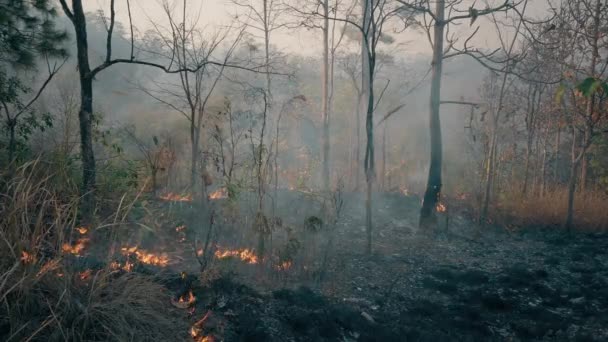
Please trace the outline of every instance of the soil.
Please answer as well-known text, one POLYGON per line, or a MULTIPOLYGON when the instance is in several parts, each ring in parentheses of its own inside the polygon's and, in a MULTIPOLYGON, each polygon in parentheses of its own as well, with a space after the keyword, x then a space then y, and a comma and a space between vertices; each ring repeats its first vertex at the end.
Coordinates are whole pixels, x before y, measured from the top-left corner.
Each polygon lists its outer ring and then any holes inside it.
POLYGON ((438 237, 428 237, 415 231, 419 199, 398 194, 383 194, 375 198, 374 252, 370 257, 364 253, 365 238, 363 199, 353 195, 346 196, 344 210, 336 227, 327 270, 322 282, 305 276, 296 267, 281 274, 279 282, 256 276, 256 265, 244 265, 233 273, 220 275, 202 283, 195 277, 172 273, 164 280, 168 288, 178 296, 191 289, 197 298, 194 310, 183 315, 191 324, 201 328, 199 335, 212 336, 218 341, 542 341, 608 341, 608 235, 599 233, 567 233, 555 228, 515 230, 498 227, 485 228, 480 234, 465 212, 453 210, 440 216, 440 222, 447 225, 447 230, 438 237))

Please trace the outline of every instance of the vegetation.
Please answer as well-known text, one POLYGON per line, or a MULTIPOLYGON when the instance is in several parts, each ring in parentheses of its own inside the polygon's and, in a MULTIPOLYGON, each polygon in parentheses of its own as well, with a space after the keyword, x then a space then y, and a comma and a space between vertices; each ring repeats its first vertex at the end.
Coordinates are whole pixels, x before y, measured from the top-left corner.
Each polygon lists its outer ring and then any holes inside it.
POLYGON ((606 299, 606 272, 592 269, 605 264, 608 194, 608 12, 602 0, 554 1, 545 5, 527 0, 486 2, 406 0, 318 1, 264 0, 195 4, 184 0, 145 5, 122 2, 0 0, 0 339, 5 341, 246 340, 306 340, 485 339, 543 339, 606 338, 604 320, 583 318, 601 314, 595 301, 606 299), (584 286, 558 290, 565 278, 574 283, 578 273, 586 280, 584 286), (521 326, 521 316, 528 320, 534 312, 544 315, 535 327, 521 326), (511 259, 515 250, 533 255, 516 265, 511 259), (479 327, 470 322, 481 314, 493 318, 479 327), (430 321, 442 325, 440 332, 428 327, 430 321), (569 322, 562 312, 573 312, 569 322), (421 297, 411 297, 421 287, 421 297))

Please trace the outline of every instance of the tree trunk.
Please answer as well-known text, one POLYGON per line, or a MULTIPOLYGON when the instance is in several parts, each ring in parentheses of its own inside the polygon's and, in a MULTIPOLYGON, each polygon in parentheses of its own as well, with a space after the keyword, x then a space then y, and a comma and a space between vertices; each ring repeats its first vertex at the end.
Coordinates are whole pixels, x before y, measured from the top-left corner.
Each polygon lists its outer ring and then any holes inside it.
POLYGON ((154 196, 156 197, 157 193, 157 187, 158 189, 157 182, 157 175, 158 171, 156 168, 152 168, 151 177, 152 175, 152 191, 154 196))
POLYGON ((429 120, 430 128, 431 149, 430 154, 430 163, 427 183, 422 206, 420 213, 419 227, 423 230, 429 230, 436 226, 437 221, 436 212, 436 206, 440 198, 442 183, 442 143, 440 117, 441 81, 442 73, 443 51, 444 22, 445 0, 437 0, 435 12, 436 19, 434 29, 434 38, 432 68, 432 79, 430 99, 430 116, 429 120))
POLYGON ((556 185, 558 182, 558 177, 559 161, 560 157, 559 153, 559 149, 561 141, 560 142, 561 136, 561 128, 558 124, 555 140, 554 159, 553 177, 553 181, 556 185))
POLYGON ((96 168, 93 148, 92 133, 93 90, 92 85, 94 75, 91 74, 88 55, 88 40, 86 26, 86 19, 82 4, 82 0, 72 0, 72 14, 64 6, 64 11, 73 23, 75 34, 77 49, 77 57, 80 86, 80 98, 81 100, 79 112, 80 134, 81 142, 80 146, 83 172, 81 192, 82 192, 80 207, 82 216, 82 221, 86 224, 91 223, 95 207, 95 188, 96 168))
POLYGON ((355 158, 356 156, 355 165, 355 190, 358 191, 360 187, 360 174, 361 166, 360 168, 361 154, 361 110, 362 94, 358 94, 357 100, 356 115, 356 145, 355 158))
POLYGON ((386 190, 386 173, 387 175, 386 168, 386 158, 387 152, 386 154, 387 142, 387 128, 386 121, 383 126, 383 131, 382 152, 382 166, 381 183, 381 187, 385 192, 386 190))
POLYGON ((576 188, 577 175, 577 171, 579 162, 573 159, 570 169, 570 174, 568 186, 567 212, 565 227, 568 232, 570 232, 572 228, 573 222, 574 197, 576 188))
POLYGON ((329 122, 329 0, 325 0, 323 3, 324 18, 323 35, 323 59, 322 82, 322 99, 323 121, 323 154, 322 161, 323 159, 322 173, 323 191, 326 192, 330 189, 330 178, 329 155, 330 151, 329 122))
POLYGON ((489 154, 487 160, 485 176, 485 188, 482 206, 480 213, 479 221, 480 225, 484 225, 487 219, 489 208, 489 204, 491 196, 494 172, 494 164, 496 152, 496 146, 497 142, 496 133, 493 134, 489 149, 489 154))
POLYGON ((527 192, 528 183, 529 179, 529 171, 530 165, 531 148, 532 142, 531 136, 530 132, 527 141, 525 158, 524 177, 522 189, 522 194, 525 196, 527 192))
POLYGON ((372 212, 371 214, 372 206, 372 181, 368 179, 367 180, 366 203, 366 233, 367 237, 366 252, 370 256, 372 252, 372 212))

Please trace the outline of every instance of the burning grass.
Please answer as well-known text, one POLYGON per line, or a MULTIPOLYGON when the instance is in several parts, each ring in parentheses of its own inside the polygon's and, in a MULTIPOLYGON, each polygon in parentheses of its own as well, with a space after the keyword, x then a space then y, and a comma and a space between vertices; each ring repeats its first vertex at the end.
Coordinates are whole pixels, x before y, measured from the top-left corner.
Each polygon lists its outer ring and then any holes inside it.
POLYGON ((226 249, 218 247, 214 254, 216 258, 220 259, 231 258, 229 257, 240 259, 240 260, 249 264, 258 264, 258 258, 254 251, 246 248, 242 249, 226 249))
POLYGON ((83 267, 79 262, 85 258, 72 256, 81 254, 85 247, 85 236, 90 229, 75 226, 77 209, 75 202, 64 203, 48 182, 48 178, 41 178, 34 173, 36 162, 23 167, 18 174, 7 186, 7 191, 0 199, 0 297, 0 341, 168 341, 185 339, 188 326, 180 319, 180 313, 170 305, 170 297, 164 287, 148 276, 135 273, 116 272, 111 266, 99 268, 83 267), (75 243, 71 243, 68 239, 75 231, 79 236, 75 243))

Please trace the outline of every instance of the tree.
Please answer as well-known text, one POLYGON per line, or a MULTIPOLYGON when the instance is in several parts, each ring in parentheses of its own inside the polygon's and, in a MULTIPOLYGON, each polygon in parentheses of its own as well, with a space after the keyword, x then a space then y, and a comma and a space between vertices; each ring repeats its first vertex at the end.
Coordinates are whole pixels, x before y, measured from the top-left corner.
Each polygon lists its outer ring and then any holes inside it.
POLYGON ((419 227, 424 230, 432 229, 437 224, 436 208, 440 200, 442 185, 442 143, 440 117, 442 69, 444 59, 469 53, 467 44, 478 31, 479 27, 465 40, 463 49, 458 51, 455 45, 458 39, 453 36, 447 36, 448 44, 444 49, 445 36, 450 24, 456 24, 460 21, 470 19, 471 26, 479 17, 495 12, 508 10, 514 6, 507 1, 496 7, 479 10, 471 6, 468 10, 460 8, 464 5, 462 0, 446 2, 445 0, 436 0, 434 9, 431 8, 431 1, 425 0, 418 3, 409 3, 403 0, 397 0, 403 7, 422 14, 421 26, 426 30, 428 38, 433 50, 432 64, 432 76, 430 96, 430 115, 429 119, 430 139, 430 162, 426 187, 420 214, 419 227), (446 8, 449 15, 445 16, 446 8), (433 33, 431 38, 431 26, 433 33))
MULTIPOLYGON (((367 241, 365 250, 370 255, 372 251, 372 185, 376 176, 375 163, 374 130, 374 113, 382 97, 375 98, 374 81, 377 65, 378 45, 383 42, 385 35, 384 31, 390 20, 399 16, 404 19, 405 26, 409 25, 409 17, 402 8, 387 0, 372 1, 366 0, 363 4, 362 14, 368 13, 367 20, 357 21, 349 9, 343 17, 334 16, 329 19, 346 23, 360 32, 362 37, 363 59, 366 63, 362 66, 363 74, 362 93, 366 94, 365 99, 366 144, 363 165, 366 178, 367 189, 366 194, 366 223, 367 241)), ((310 15, 317 18, 323 19, 328 16, 314 8, 298 9, 299 13, 310 15)))
POLYGON ((146 49, 153 52, 160 58, 169 63, 174 63, 178 69, 176 81, 163 80, 159 81, 152 81, 153 87, 138 87, 145 93, 160 103, 181 114, 188 120, 191 146, 190 173, 190 188, 195 192, 201 173, 206 180, 202 182, 201 199, 205 198, 206 181, 209 181, 205 155, 206 147, 201 147, 201 140, 203 133, 203 125, 209 118, 208 106, 216 88, 224 73, 225 67, 229 62, 235 49, 243 36, 243 29, 238 30, 233 40, 225 51, 221 51, 225 42, 233 32, 231 27, 216 32, 208 35, 198 28, 198 20, 187 23, 187 11, 183 11, 181 21, 177 21, 177 16, 166 2, 163 7, 167 19, 170 24, 170 29, 166 31, 155 25, 155 31, 149 39, 161 42, 162 46, 151 46, 146 49), (219 66, 208 65, 204 62, 213 59, 216 55, 223 57, 217 59, 222 61, 219 66), (189 68, 198 65, 202 66, 194 71, 189 68))
MULTIPOLYGON (((117 64, 139 64, 154 67, 162 70, 167 73, 194 72, 207 65, 226 66, 225 63, 209 60, 202 60, 200 64, 184 67, 177 67, 172 63, 165 65, 149 61, 139 60, 136 55, 134 31, 131 19, 131 10, 129 1, 125 2, 129 16, 131 50, 128 58, 118 58, 112 55, 113 35, 116 22, 115 0, 110 0, 110 17, 106 21, 107 37, 105 49, 105 58, 103 62, 92 68, 89 61, 89 51, 87 31, 87 23, 82 0, 72 0, 72 6, 68 5, 67 0, 60 0, 63 11, 74 27, 77 50, 77 59, 79 75, 81 103, 79 113, 82 168, 83 175, 81 208, 83 221, 92 221, 95 205, 95 192, 96 166, 93 148, 92 130, 93 120, 92 116, 93 104, 93 82, 97 74, 110 67, 117 64)), ((184 1, 184 11, 186 11, 184 1)))
POLYGON ((14 66, 31 68, 35 66, 37 57, 41 56, 65 58, 68 54, 62 45, 67 40, 67 33, 55 27, 56 11, 49 0, 29 1, 25 0, 0 1, 0 62, 14 66))
MULTIPOLYGON (((15 168, 15 156, 17 145, 17 130, 19 127, 21 132, 29 132, 33 128, 42 127, 36 112, 32 107, 37 100, 65 62, 65 60, 58 65, 56 62, 52 67, 47 58, 48 75, 29 100, 24 100, 23 97, 32 92, 32 89, 24 84, 23 80, 16 76, 9 76, 0 68, 0 103, 5 114, 5 124, 8 132, 8 155, 9 171, 8 176, 12 178, 15 168), (22 123, 21 120, 25 114, 30 114, 29 119, 22 123)), ((46 125, 50 125, 50 118, 46 116, 41 117, 46 123, 46 125)))

